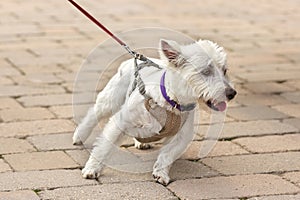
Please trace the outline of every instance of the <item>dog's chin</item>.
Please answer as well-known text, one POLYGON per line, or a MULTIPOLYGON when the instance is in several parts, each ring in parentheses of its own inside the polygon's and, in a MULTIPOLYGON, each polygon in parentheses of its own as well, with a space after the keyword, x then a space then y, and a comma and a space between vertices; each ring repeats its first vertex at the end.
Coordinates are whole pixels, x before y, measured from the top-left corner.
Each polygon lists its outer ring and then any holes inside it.
POLYGON ((222 112, 226 110, 227 106, 227 104, 225 101, 217 102, 216 102, 209 100, 207 102, 206 100, 206 105, 213 110, 222 112))

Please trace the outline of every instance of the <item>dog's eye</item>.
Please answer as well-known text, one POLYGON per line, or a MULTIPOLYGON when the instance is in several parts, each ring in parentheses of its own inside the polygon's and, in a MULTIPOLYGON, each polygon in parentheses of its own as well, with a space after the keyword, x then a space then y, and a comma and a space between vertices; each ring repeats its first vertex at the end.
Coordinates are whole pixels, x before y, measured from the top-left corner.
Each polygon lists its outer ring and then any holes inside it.
POLYGON ((227 73, 227 69, 224 69, 224 75, 228 74, 227 73))
POLYGON ((206 76, 208 76, 212 74, 212 70, 210 69, 206 69, 201 72, 201 73, 206 76))

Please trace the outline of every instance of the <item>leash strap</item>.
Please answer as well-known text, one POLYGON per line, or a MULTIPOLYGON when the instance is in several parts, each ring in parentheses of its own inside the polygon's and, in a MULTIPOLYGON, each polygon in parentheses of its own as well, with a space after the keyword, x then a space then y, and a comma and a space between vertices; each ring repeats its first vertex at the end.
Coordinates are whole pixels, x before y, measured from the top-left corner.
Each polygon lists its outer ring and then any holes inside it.
POLYGON ((72 5, 76 7, 79 11, 87 17, 100 28, 110 36, 122 46, 123 46, 126 51, 134 57, 138 57, 137 58, 142 60, 147 58, 142 55, 138 54, 130 49, 122 40, 115 35, 102 24, 95 18, 78 4, 74 1, 72 0, 68 0, 72 5))
POLYGON ((163 69, 160 66, 150 60, 146 57, 141 54, 136 53, 136 52, 131 50, 129 46, 127 46, 125 42, 124 42, 119 38, 115 35, 102 24, 95 18, 83 8, 73 0, 68 0, 71 4, 77 8, 77 9, 94 23, 101 29, 114 39, 117 42, 131 55, 134 57, 135 71, 134 76, 135 74, 135 81, 133 85, 134 86, 133 89, 134 90, 136 86, 139 88, 139 92, 144 96, 147 97, 145 93, 145 85, 140 76, 139 72, 139 68, 142 68, 137 65, 137 60, 139 60, 143 61, 143 65, 151 66, 155 67, 159 69, 163 69))

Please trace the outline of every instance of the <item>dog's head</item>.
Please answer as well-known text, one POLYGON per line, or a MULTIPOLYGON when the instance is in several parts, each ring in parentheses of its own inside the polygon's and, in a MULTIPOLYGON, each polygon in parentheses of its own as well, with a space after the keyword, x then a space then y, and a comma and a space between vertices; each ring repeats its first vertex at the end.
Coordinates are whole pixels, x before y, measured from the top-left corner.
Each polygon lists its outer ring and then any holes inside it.
POLYGON ((179 45, 177 42, 163 39, 160 42, 160 56, 162 60, 166 61, 168 67, 177 71, 182 79, 186 81, 187 86, 192 90, 192 97, 195 101, 202 100, 212 109, 218 111, 224 111, 227 106, 227 102, 231 100, 235 97, 236 93, 228 78, 227 72, 228 68, 226 62, 227 58, 223 48, 212 42, 207 40, 200 40, 194 43, 187 45, 179 45))

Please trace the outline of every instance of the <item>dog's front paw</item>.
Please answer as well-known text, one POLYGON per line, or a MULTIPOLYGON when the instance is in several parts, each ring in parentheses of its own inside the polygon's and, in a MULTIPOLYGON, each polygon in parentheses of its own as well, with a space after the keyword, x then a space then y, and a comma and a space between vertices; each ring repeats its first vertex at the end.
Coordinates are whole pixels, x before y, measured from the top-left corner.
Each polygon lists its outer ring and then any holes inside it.
POLYGON ((99 169, 86 167, 82 169, 82 176, 87 179, 96 179, 100 176, 100 172, 101 170, 99 169))
POLYGON ((167 173, 162 170, 158 170, 160 171, 154 171, 152 174, 153 178, 159 183, 166 186, 167 185, 169 184, 170 180, 170 179, 167 173))

